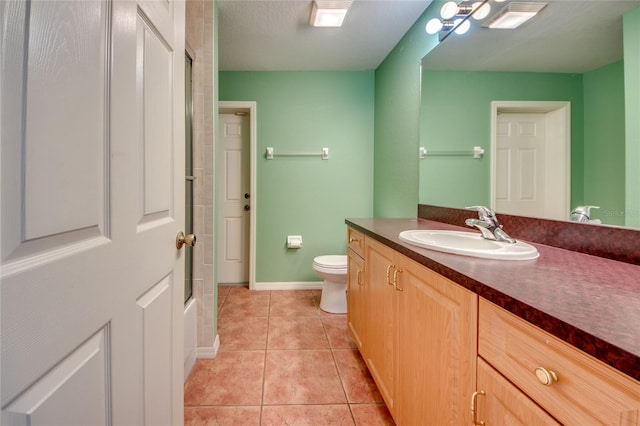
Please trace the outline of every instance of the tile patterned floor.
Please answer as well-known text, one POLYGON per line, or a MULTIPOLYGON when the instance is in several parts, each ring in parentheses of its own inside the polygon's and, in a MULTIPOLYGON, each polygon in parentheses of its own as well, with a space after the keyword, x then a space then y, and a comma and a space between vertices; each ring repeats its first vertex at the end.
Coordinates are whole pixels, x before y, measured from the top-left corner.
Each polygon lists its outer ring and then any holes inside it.
POLYGON ((208 425, 284 425, 340 426, 355 425, 394 425, 393 421, 347 329, 346 315, 327 314, 319 309, 320 290, 251 292, 245 287, 220 286, 218 303, 219 313, 218 329, 221 345, 216 360, 198 360, 185 386, 185 426, 208 425))

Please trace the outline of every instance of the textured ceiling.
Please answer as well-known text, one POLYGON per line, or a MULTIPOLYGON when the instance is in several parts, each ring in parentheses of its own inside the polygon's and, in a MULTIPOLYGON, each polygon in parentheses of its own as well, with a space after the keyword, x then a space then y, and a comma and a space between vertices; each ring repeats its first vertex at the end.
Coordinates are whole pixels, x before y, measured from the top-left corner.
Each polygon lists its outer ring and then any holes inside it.
POLYGON ((432 0, 354 0, 342 28, 314 28, 309 25, 312 0, 218 0, 219 16, 218 62, 220 71, 276 71, 375 70, 383 60, 430 4, 432 0))
MULTIPOLYGON (((314 28, 308 25, 313 0, 218 0, 219 14, 219 67, 220 71, 341 70, 375 70, 388 54, 429 5, 432 0, 354 0, 342 28, 314 28)), ((548 4, 537 17, 515 30, 490 30, 480 27, 481 22, 473 21, 471 30, 463 36, 452 35, 427 55, 423 63, 423 68, 437 70, 468 70, 584 73, 622 58, 622 14, 640 6, 640 0, 546 0, 548 4)), ((492 0, 492 12, 486 20, 507 3, 496 3, 492 0)))
MULTIPOLYGON (((549 4, 536 17, 516 30, 491 30, 481 27, 474 20, 471 30, 463 36, 453 34, 428 54, 423 62, 423 68, 433 70, 519 71, 579 73, 590 71, 623 58, 622 43, 622 15, 640 6, 640 1, 624 0, 545 0, 549 4)), ((492 2, 492 11, 487 20, 502 6, 492 2)))

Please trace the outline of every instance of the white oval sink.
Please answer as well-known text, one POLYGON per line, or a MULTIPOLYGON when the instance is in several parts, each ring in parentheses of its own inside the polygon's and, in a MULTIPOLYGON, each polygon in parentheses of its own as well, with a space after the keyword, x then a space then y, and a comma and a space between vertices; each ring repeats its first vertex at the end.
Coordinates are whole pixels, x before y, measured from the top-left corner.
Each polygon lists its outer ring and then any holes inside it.
POLYGON ((538 258, 539 254, 536 248, 529 244, 519 241, 513 243, 500 242, 483 238, 480 233, 458 231, 436 230, 408 230, 400 233, 398 238, 408 243, 434 250, 449 253, 484 258, 506 260, 528 260, 538 258))

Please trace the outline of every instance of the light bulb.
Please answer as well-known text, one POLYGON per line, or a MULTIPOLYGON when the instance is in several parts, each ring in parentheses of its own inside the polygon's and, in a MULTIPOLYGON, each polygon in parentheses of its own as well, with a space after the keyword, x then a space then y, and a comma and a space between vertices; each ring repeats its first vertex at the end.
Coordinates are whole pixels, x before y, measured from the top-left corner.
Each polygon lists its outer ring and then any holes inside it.
POLYGON ((438 18, 434 18, 430 20, 427 23, 425 28, 427 33, 432 35, 438 33, 443 27, 443 23, 438 18))
POLYGON ((462 24, 459 23, 463 20, 461 18, 454 21, 454 25, 457 26, 457 27, 454 32, 460 35, 464 34, 469 30, 470 26, 470 22, 467 20, 463 22, 462 21, 462 24))
POLYGON ((458 12, 458 5, 453 1, 449 1, 442 6, 440 13, 442 18, 446 20, 453 18, 458 12))
POLYGON ((473 2, 472 9, 474 12, 472 16, 474 19, 479 20, 486 18, 490 12, 491 8, 488 2, 481 6, 482 3, 483 2, 479 1, 474 3, 473 2))

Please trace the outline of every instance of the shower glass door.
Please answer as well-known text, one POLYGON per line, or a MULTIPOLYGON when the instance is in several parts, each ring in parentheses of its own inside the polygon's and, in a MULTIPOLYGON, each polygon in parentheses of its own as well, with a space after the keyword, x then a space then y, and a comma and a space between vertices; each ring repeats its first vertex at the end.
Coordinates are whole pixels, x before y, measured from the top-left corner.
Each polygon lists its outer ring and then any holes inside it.
MULTIPOLYGON (((194 181, 193 172, 192 131, 192 59, 187 53, 185 56, 185 117, 186 121, 185 126, 185 208, 185 234, 193 233, 193 187, 194 181)), ((185 267, 184 300, 185 304, 192 296, 193 270, 193 248, 189 246, 185 246, 185 267)))

